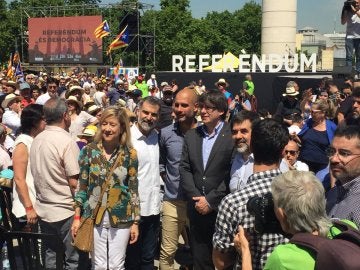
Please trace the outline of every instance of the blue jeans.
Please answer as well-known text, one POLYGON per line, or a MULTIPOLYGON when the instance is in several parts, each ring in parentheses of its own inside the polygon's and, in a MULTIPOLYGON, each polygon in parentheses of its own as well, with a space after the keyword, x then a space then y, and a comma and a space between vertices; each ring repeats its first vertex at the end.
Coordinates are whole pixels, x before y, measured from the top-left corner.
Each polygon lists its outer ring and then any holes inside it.
POLYGON ((355 51, 355 68, 357 72, 360 72, 360 39, 351 39, 347 38, 345 39, 346 57, 346 66, 352 66, 353 54, 354 49, 355 51))
POLYGON ((130 270, 154 270, 154 261, 158 245, 160 225, 160 215, 152 215, 150 216, 141 216, 141 221, 139 227, 140 234, 137 242, 131 245, 128 245, 125 262, 125 269, 130 270))

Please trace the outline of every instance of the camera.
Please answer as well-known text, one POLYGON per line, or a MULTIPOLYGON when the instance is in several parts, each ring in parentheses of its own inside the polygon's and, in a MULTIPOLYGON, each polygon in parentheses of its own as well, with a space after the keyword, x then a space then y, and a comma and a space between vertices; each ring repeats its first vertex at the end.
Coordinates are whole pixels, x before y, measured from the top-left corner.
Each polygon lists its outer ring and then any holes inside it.
POLYGON ((255 231, 260 234, 267 233, 278 233, 283 234, 281 226, 275 215, 272 195, 270 192, 260 196, 256 195, 250 198, 247 203, 247 209, 250 214, 255 217, 255 231))

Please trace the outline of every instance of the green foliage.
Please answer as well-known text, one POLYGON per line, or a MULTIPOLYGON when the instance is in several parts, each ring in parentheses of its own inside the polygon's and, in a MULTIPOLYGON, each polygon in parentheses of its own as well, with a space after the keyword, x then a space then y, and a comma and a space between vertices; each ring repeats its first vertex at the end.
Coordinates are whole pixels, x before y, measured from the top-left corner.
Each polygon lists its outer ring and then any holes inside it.
POLYGON ((160 0, 161 11, 147 11, 142 18, 141 25, 141 29, 146 32, 150 32, 153 25, 152 21, 155 21, 156 45, 156 68, 159 70, 171 70, 171 56, 175 54, 185 55, 188 54, 222 54, 229 51, 238 56, 243 48, 249 53, 260 53, 261 27, 261 7, 254 2, 246 3, 243 8, 232 13, 228 11, 208 13, 206 17, 201 19, 197 19, 193 18, 189 9, 189 0, 184 0, 180 1, 176 0, 160 0))
MULTIPOLYGON (((190 12, 190 0, 160 0, 160 10, 147 10, 141 15, 140 26, 140 35, 155 35, 156 70, 171 70, 171 56, 175 54, 185 55, 190 54, 221 54, 230 51, 237 56, 243 48, 249 53, 260 54, 261 24, 261 6, 253 2, 246 3, 241 10, 208 13, 205 18, 195 19, 190 12)), ((22 9, 33 7, 30 17, 37 16, 42 17, 41 7, 47 7, 64 6, 65 10, 62 14, 52 13, 53 16, 90 15, 101 14, 109 23, 112 35, 103 39, 104 57, 104 63, 109 64, 117 63, 122 58, 127 65, 138 65, 137 53, 131 53, 123 49, 113 51, 111 57, 106 55, 106 50, 111 42, 120 31, 119 26, 121 20, 127 13, 116 5, 135 5, 140 3, 136 0, 125 0, 113 5, 113 8, 106 8, 98 6, 101 0, 14 0, 9 3, 5 0, 0 0, 0 62, 7 63, 10 53, 15 51, 16 45, 20 51, 21 37, 20 32, 27 30, 27 19, 22 9), (70 5, 80 5, 84 8, 73 9, 66 8, 70 5), (97 7, 97 9, 85 9, 90 5, 97 7)), ((140 60, 143 65, 147 56, 143 54, 140 60)), ((23 54, 22 59, 26 59, 26 46, 23 54)))

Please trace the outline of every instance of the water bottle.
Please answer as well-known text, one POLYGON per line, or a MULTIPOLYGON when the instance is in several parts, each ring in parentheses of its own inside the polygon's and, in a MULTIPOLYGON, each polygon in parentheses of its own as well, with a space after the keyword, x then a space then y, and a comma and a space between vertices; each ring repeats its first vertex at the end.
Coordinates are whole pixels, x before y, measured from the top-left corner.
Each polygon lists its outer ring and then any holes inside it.
POLYGON ((8 256, 8 252, 6 244, 6 243, 5 241, 2 247, 1 253, 2 257, 1 255, 2 261, 2 269, 5 270, 10 270, 10 264, 8 256))

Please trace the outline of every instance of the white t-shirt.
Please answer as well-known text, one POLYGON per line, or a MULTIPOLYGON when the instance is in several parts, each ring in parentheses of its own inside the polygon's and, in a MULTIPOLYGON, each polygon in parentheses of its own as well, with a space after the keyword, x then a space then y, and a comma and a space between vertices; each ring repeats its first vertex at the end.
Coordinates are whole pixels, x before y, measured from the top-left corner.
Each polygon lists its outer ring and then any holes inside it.
POLYGON ((94 99, 95 104, 101 108, 103 107, 103 104, 102 99, 104 95, 105 97, 105 93, 100 91, 96 91, 98 92, 95 92, 93 96, 93 101, 94 99))
POLYGON ((84 111, 81 111, 79 115, 73 120, 72 119, 71 124, 69 128, 69 132, 72 138, 76 140, 78 139, 77 135, 81 134, 84 128, 93 122, 97 120, 97 118, 84 111))
MULTIPOLYGON (((33 205, 35 205, 36 199, 36 194, 34 184, 34 179, 32 174, 31 171, 30 150, 33 139, 32 137, 26 134, 20 134, 15 141, 15 147, 20 144, 22 143, 26 146, 28 153, 28 160, 26 174, 26 179, 25 179, 28 189, 30 199, 33 205)), ((26 215, 26 212, 24 207, 20 200, 19 196, 16 190, 16 183, 17 182, 13 181, 13 202, 12 213, 18 218, 22 217, 26 215)))

